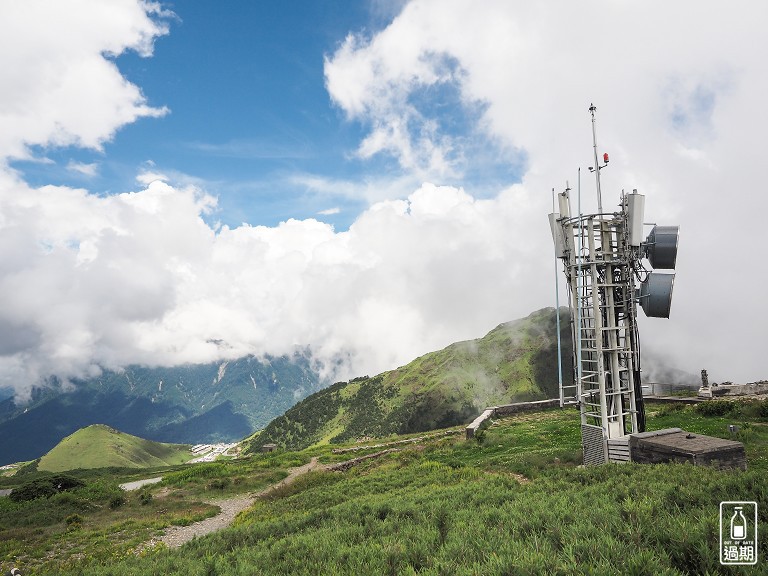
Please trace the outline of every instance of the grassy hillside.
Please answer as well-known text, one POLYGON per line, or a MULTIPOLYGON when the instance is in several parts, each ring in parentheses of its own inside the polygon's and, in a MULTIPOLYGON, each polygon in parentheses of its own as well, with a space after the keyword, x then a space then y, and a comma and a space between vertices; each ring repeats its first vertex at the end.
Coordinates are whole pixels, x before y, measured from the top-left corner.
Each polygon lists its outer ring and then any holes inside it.
POLYGON ((381 450, 373 447, 348 454, 333 454, 329 445, 302 451, 255 455, 247 459, 188 466, 166 475, 163 483, 127 495, 114 506, 116 478, 78 476, 86 485, 52 497, 19 503, 0 497, 0 573, 16 565, 24 574, 99 576, 187 575, 356 574, 494 575, 519 574, 608 574, 661 575, 766 573, 768 539, 759 539, 759 565, 746 570, 724 568, 718 564, 718 504, 724 500, 757 501, 761 527, 768 523, 768 401, 718 403, 670 407, 648 406, 649 429, 677 426, 694 433, 729 437, 728 424, 737 424, 747 452, 749 471, 726 471, 675 464, 660 465, 612 464, 580 469, 579 415, 572 409, 523 414, 495 421, 477 440, 465 441, 461 435, 437 435, 342 472, 313 472, 259 500, 233 527, 197 539, 174 551, 159 547, 136 551, 162 528, 212 515, 217 510, 206 501, 258 489, 285 476, 285 469, 318 457, 323 464, 381 450))
MULTIPOLYGON (((265 443, 274 443, 292 449, 301 449, 317 443, 337 443, 368 436, 374 437, 425 431, 467 422, 489 405, 549 398, 558 396, 557 376, 556 316, 554 308, 546 308, 517 321, 502 324, 480 339, 452 344, 443 350, 427 354, 402 367, 371 378, 367 377, 341 382, 308 397, 274 420, 250 444, 255 452, 265 443)), ((561 309, 561 328, 564 351, 571 349, 567 310, 561 309)), ((567 351, 564 355, 564 369, 566 376, 571 370, 571 357, 567 351)))
POLYGON ((55 447, 39 460, 38 470, 43 471, 58 472, 76 469, 104 468, 108 467, 131 468, 148 468, 175 465, 185 462, 191 458, 189 446, 154 442, 120 432, 104 425, 96 424, 84 428, 65 438, 55 447))

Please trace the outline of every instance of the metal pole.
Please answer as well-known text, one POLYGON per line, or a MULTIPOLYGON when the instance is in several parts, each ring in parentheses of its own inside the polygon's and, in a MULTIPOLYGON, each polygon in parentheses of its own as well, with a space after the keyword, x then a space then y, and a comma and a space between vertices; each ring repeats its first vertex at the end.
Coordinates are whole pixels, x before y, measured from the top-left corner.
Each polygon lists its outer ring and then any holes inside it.
MULTIPOLYGON (((560 408, 564 407, 564 394, 562 374, 562 363, 560 323, 559 306, 559 291, 558 268, 558 258, 556 253, 554 260, 555 266, 556 310, 555 308, 556 316, 557 344, 558 378, 560 402, 560 408)), ((555 203, 555 191, 553 187, 552 194, 553 212, 556 212, 555 203)))
POLYGON ((576 260, 577 270, 577 374, 577 396, 582 417, 582 423, 585 423, 584 411, 584 407, 582 403, 582 339, 581 298, 581 292, 582 288, 581 283, 582 278, 581 269, 583 226, 581 203, 581 195, 580 178, 581 170, 579 166, 578 171, 577 189, 579 224, 579 233, 578 252, 576 260))
POLYGON ((594 163, 595 161, 594 169, 596 176, 596 184, 598 207, 598 213, 602 214, 603 210, 602 209, 601 188, 600 181, 600 168, 597 149, 596 136, 596 129, 595 114, 596 108, 593 103, 588 110, 591 112, 592 120, 593 143, 594 157, 594 163))

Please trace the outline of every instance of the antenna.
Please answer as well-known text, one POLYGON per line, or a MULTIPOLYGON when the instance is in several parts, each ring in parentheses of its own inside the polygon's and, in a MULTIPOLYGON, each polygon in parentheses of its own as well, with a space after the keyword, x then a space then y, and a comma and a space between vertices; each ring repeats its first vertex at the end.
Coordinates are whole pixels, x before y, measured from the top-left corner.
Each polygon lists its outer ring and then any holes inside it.
POLYGON ((608 165, 608 153, 604 154, 604 165, 600 166, 598 157, 596 133, 596 121, 595 117, 596 107, 592 103, 589 109, 591 114, 593 141, 594 160, 595 166, 589 168, 590 172, 594 172, 596 176, 596 186, 598 206, 598 213, 603 213, 602 204, 601 189, 600 174, 600 170, 608 165))

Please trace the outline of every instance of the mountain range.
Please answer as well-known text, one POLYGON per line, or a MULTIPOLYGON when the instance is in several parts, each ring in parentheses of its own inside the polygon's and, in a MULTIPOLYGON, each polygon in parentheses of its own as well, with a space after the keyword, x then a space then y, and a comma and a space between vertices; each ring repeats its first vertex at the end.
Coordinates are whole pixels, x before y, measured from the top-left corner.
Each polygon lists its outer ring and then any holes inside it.
POLYGON ((226 362, 168 367, 130 366, 121 371, 106 371, 97 377, 65 383, 53 378, 44 387, 36 388, 29 403, 17 404, 12 397, 0 402, 0 438, 13 440, 0 443, 0 464, 36 459, 50 450, 63 438, 81 428, 100 423, 149 440, 187 444, 222 442, 238 440, 260 429, 305 396, 319 388, 320 382, 306 354, 298 353, 290 357, 243 358, 226 362))
MULTIPOLYGON (((106 371, 97 377, 65 383, 53 378, 47 386, 35 389, 30 403, 18 406, 11 397, 0 401, 0 437, 14 439, 0 444, 0 464, 38 459, 71 433, 94 424, 102 424, 151 441, 187 444, 238 441, 260 431, 247 442, 254 451, 267 442, 296 450, 320 442, 341 442, 362 437, 423 431, 467 422, 489 405, 554 397, 558 395, 556 323, 556 310, 547 307, 519 320, 502 324, 480 339, 459 342, 420 357, 402 367, 371 377, 360 377, 324 388, 306 353, 260 359, 252 357, 217 363, 152 368, 132 365, 121 371, 106 371)), ((572 369, 568 310, 560 309, 564 372, 567 378, 572 369)))

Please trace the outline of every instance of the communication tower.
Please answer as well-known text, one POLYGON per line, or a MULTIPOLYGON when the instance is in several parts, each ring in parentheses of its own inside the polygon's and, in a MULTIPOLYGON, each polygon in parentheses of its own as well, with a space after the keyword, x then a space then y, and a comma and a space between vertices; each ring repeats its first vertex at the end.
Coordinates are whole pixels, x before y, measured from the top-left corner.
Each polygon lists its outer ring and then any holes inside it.
POLYGON ((645 196, 634 190, 628 194, 622 191, 617 211, 603 211, 599 172, 610 163, 607 152, 599 160, 595 124, 595 105, 589 109, 592 119, 594 166, 588 168, 596 177, 597 213, 583 214, 581 208, 580 176, 575 214, 571 209, 571 190, 567 185, 565 190, 557 195, 557 206, 549 216, 556 257, 561 263, 566 278, 573 339, 574 373, 572 382, 566 384, 560 379, 560 405, 577 404, 580 411, 584 464, 629 460, 628 435, 645 431, 645 417, 641 385, 640 348, 637 321, 637 303, 648 317, 669 318, 675 273, 652 271, 648 268, 671 270, 675 268, 679 231, 679 226, 654 226, 644 238, 644 212, 645 196))

